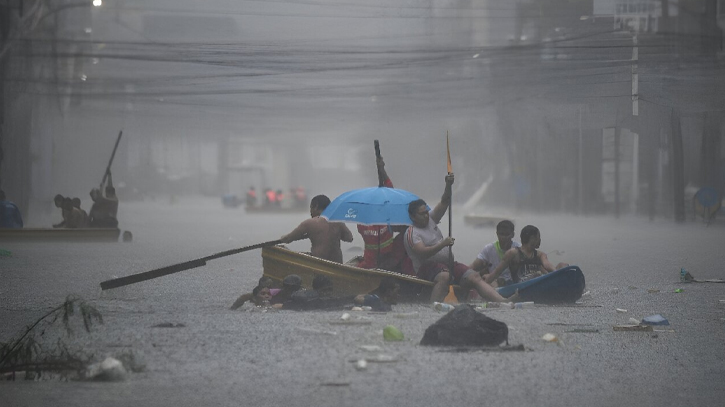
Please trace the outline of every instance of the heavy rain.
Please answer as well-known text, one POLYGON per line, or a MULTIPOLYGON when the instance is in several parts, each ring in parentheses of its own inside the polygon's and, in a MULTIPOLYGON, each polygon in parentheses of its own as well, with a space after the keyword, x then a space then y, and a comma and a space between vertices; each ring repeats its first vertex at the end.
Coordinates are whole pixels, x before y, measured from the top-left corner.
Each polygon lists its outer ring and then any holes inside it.
MULTIPOLYGON (((725 224, 721 206, 725 182, 725 0, 265 0, 171 0, 0 0, 0 226, 0 393, 9 405, 207 405, 344 406, 480 404, 507 406, 718 405, 725 397, 725 291, 722 246, 725 224), (427 328, 450 313, 433 305, 429 287, 418 283, 419 295, 400 299, 387 313, 348 307, 301 311, 246 304, 229 309, 240 295, 251 293, 265 275, 279 288, 285 274, 299 274, 308 289, 315 273, 332 276, 335 295, 367 294, 381 278, 370 274, 343 288, 339 268, 316 269, 310 255, 282 260, 283 253, 311 251, 309 238, 275 246, 310 215, 310 198, 323 193, 333 201, 347 191, 380 185, 374 143, 376 139, 391 183, 424 199, 433 210, 443 197, 449 168, 455 176, 440 232, 454 239, 455 261, 471 266, 486 245, 497 240, 497 224, 506 218, 515 224, 514 242, 527 224, 539 227, 541 252, 552 262, 579 266, 586 282, 573 300, 553 304, 523 301, 502 304, 469 295, 474 311, 508 326, 507 344, 479 347, 421 346, 427 328), (115 186, 117 227, 77 225, 53 202, 56 195, 80 199, 80 209, 93 213, 92 189, 104 190, 115 186), (110 288, 104 284, 136 275, 149 277, 110 288), (645 317, 662 316, 669 325, 647 325, 645 317), (389 341, 390 325, 403 340, 389 341)), ((341 243, 343 262, 355 262, 368 245, 354 223, 347 223, 354 240, 341 243)))

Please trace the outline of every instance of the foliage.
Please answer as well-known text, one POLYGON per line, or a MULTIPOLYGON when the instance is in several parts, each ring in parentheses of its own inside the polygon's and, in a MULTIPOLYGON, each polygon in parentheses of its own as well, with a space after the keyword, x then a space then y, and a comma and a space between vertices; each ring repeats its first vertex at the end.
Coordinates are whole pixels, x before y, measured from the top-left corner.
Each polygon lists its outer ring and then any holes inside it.
POLYGON ((62 335, 53 340, 50 333, 60 319, 67 338, 74 335, 72 322, 80 314, 85 332, 90 332, 94 324, 103 324, 103 318, 99 311, 80 297, 70 295, 65 301, 42 316, 31 325, 27 326, 19 337, 6 343, 0 341, 0 374, 20 371, 35 372, 38 377, 45 372, 59 373, 63 375, 83 370, 92 357, 82 351, 70 348, 63 339, 62 335))

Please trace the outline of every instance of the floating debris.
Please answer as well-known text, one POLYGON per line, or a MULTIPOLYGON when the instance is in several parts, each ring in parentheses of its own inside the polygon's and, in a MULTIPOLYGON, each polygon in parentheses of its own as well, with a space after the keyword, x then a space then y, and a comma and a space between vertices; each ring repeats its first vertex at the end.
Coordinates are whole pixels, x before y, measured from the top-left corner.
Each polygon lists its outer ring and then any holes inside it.
POLYGON ((633 331, 652 332, 653 330, 652 326, 646 325, 616 325, 612 327, 614 331, 633 331))
POLYGON ((152 326, 152 328, 180 328, 185 327, 185 325, 181 323, 173 324, 175 323, 165 322, 164 323, 160 323, 152 326))

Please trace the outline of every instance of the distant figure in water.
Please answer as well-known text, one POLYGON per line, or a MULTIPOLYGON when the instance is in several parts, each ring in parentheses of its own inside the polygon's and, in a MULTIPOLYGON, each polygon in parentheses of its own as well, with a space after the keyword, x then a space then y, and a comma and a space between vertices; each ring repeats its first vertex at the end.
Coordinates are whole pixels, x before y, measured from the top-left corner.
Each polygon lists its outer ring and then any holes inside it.
POLYGON ((108 177, 108 183, 105 189, 105 198, 99 189, 95 188, 91 190, 90 195, 94 203, 90 209, 89 218, 90 227, 97 228, 118 228, 117 216, 118 206, 118 199, 115 193, 115 188, 113 187, 111 174, 109 170, 108 177))
POLYGON ((65 214, 64 227, 67 228, 80 228, 84 227, 84 220, 83 213, 77 208, 73 204, 73 200, 68 197, 63 198, 63 211, 66 215, 65 214))
POLYGON ((318 195, 313 198, 310 204, 310 213, 311 219, 305 220, 296 228, 291 232, 281 237, 282 243, 288 243, 305 238, 309 238, 311 242, 311 254, 316 257, 335 262, 342 263, 341 241, 352 242, 353 236, 351 232, 344 223, 332 223, 319 216, 330 203, 330 199, 324 195, 318 195))
POLYGON ((246 207, 255 207, 257 204, 257 194, 254 186, 250 186, 249 190, 246 193, 246 207))
POLYGON ((23 220, 19 209, 16 204, 6 199, 5 191, 0 190, 0 228, 11 228, 15 229, 19 228, 23 228, 23 220))
POLYGON ((61 194, 57 194, 54 198, 54 205, 62 211, 62 221, 56 224, 51 225, 54 228, 61 228, 65 227, 65 223, 67 218, 69 214, 63 209, 64 198, 61 194))
POLYGON ((559 263, 555 268, 549 261, 546 253, 535 250, 540 247, 541 237, 539 229, 532 225, 527 225, 520 231, 521 247, 513 247, 504 253, 504 257, 492 273, 486 275, 486 281, 495 281, 507 267, 510 270, 513 283, 519 283, 551 272, 570 265, 567 263, 559 263))
POLYGON ((81 222, 79 227, 84 228, 88 228, 89 226, 89 218, 87 212, 81 208, 81 202, 80 198, 76 197, 72 199, 72 203, 74 208, 78 209, 78 210, 81 214, 81 222))

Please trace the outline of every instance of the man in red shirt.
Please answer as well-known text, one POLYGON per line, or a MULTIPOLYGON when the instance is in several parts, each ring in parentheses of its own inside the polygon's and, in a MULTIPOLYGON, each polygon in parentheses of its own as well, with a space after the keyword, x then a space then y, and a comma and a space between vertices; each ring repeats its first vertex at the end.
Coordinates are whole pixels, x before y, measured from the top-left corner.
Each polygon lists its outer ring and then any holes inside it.
MULTIPOLYGON (((402 237, 397 240, 394 236, 394 232, 404 232, 407 227, 403 226, 375 225, 357 225, 358 232, 362 235, 365 245, 363 259, 357 266, 366 269, 378 268, 390 271, 400 271, 401 264, 407 255, 403 244, 402 237)), ((393 188, 393 185, 384 168, 385 164, 381 155, 376 160, 380 184, 385 187, 393 188)))

